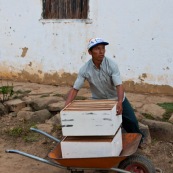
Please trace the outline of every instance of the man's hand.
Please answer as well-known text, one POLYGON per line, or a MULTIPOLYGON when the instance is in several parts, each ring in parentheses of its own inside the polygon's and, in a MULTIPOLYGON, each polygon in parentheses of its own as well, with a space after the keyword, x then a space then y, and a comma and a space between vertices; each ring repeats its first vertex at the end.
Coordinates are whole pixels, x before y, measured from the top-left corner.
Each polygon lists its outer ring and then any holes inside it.
POLYGON ((118 101, 116 107, 116 115, 121 115, 123 110, 122 106, 122 102, 118 101))

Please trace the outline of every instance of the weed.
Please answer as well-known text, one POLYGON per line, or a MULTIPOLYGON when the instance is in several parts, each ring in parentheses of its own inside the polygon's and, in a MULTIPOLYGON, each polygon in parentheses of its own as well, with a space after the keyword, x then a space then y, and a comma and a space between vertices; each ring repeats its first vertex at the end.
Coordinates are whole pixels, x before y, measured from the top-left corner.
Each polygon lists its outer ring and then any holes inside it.
POLYGON ((19 125, 16 127, 11 128, 6 131, 7 134, 12 137, 16 138, 20 137, 26 142, 30 142, 37 141, 39 136, 39 134, 37 134, 31 131, 30 130, 31 127, 36 128, 37 128, 35 124, 36 123, 32 123, 26 124, 25 123, 20 125, 19 125))
POLYGON ((19 94, 27 94, 31 92, 31 90, 27 90, 23 91, 22 90, 18 90, 14 93, 19 94))
POLYGON ((14 93, 13 89, 13 85, 11 86, 7 85, 5 86, 1 86, 0 89, 0 94, 2 95, 2 99, 1 97, 0 99, 2 103, 5 101, 9 100, 9 99, 14 93))
POLYGON ((155 138, 152 138, 152 142, 151 140, 152 145, 154 145, 159 141, 155 138))
POLYGON ((61 124, 55 124, 54 123, 52 132, 56 132, 60 130, 62 130, 62 128, 61 124))
POLYGON ((163 116, 163 120, 168 121, 171 116, 173 112, 173 103, 169 103, 163 102, 165 103, 160 103, 156 104, 158 105, 163 108, 164 108, 166 112, 165 112, 163 116))
POLYGON ((40 98, 47 97, 51 96, 49 95, 51 94, 43 94, 45 95, 41 95, 40 98))
POLYGON ((8 136, 19 137, 20 137, 23 131, 24 130, 20 127, 15 127, 10 129, 6 132, 10 135, 8 136))
POLYGON ((55 128, 58 130, 62 130, 62 128, 61 124, 58 124, 58 126, 57 124, 55 128))
POLYGON ((64 98, 66 95, 65 94, 61 94, 57 93, 58 94, 54 94, 53 96, 62 97, 64 98))
POLYGON ((87 98, 83 96, 76 96, 75 100, 86 100, 87 98))
POLYGON ((38 141, 39 137, 39 134, 37 134, 33 132, 29 133, 27 136, 23 136, 22 139, 26 142, 34 142, 38 141))
POLYGON ((25 90, 24 93, 30 93, 32 91, 30 90, 25 90))
POLYGON ((141 114, 148 119, 154 120, 153 116, 151 114, 143 113, 141 114))

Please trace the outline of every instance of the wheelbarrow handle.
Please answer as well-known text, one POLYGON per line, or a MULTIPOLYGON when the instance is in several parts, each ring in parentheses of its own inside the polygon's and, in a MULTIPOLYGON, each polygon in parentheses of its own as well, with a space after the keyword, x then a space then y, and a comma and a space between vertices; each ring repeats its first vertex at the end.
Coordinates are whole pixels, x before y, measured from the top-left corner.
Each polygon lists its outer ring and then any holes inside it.
MULTIPOLYGON (((34 155, 29 154, 18 150, 6 150, 7 153, 15 153, 29 158, 39 161, 43 163, 49 164, 49 165, 64 169, 68 169, 70 170, 73 169, 69 167, 65 167, 61 165, 50 161, 39 157, 34 155)), ((120 173, 132 173, 128 171, 127 171, 117 168, 110 168, 112 169, 107 169, 105 170, 109 170, 118 171, 120 173)), ((87 168, 79 168, 82 169, 87 169, 87 168)), ((92 169, 93 168, 89 168, 88 169, 92 169)), ((100 170, 99 168, 98 170, 100 170)))
POLYGON ((33 131, 41 134, 48 137, 49 138, 59 143, 62 141, 58 139, 43 131, 35 128, 30 127, 32 128, 29 129, 33 131))
POLYGON ((54 166, 64 169, 66 169, 66 167, 62 166, 61 165, 50 161, 39 157, 34 155, 29 154, 18 150, 7 150, 4 152, 10 153, 14 153, 19 154, 23 156, 28 157, 32 159, 34 159, 41 162, 54 166))

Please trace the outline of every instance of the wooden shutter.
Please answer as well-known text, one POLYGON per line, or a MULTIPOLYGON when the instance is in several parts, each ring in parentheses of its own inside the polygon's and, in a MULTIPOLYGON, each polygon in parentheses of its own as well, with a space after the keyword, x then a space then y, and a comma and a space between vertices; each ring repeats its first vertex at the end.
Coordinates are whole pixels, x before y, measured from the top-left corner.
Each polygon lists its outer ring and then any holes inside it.
POLYGON ((43 18, 46 19, 87 19, 88 9, 88 4, 89 0, 43 0, 43 18))

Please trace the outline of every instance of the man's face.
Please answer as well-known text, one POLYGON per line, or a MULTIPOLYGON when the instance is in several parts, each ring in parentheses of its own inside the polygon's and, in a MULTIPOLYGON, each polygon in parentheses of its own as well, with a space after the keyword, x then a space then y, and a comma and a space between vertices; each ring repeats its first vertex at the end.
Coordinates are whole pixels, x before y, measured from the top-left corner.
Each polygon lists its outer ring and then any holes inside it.
POLYGON ((104 57, 105 53, 105 45, 101 44, 99 44, 97 45, 90 50, 88 51, 91 56, 92 56, 93 60, 98 61, 102 61, 104 57))

